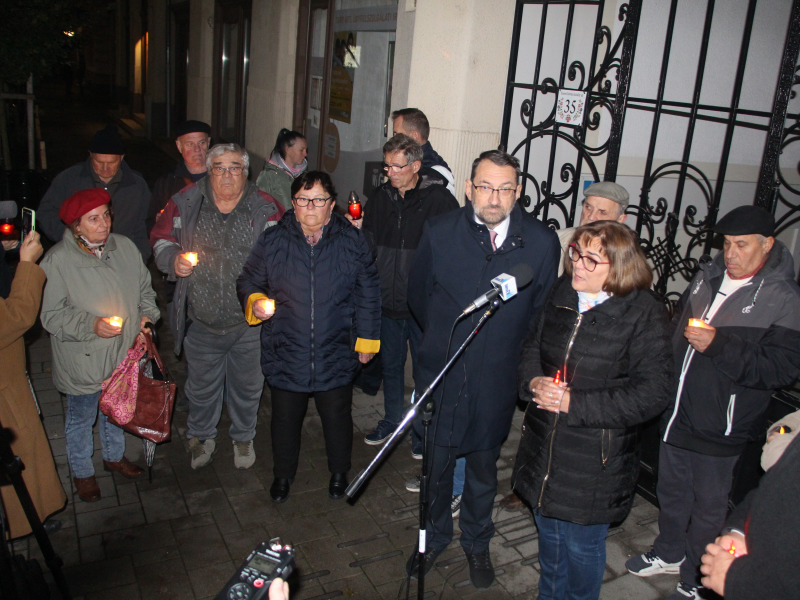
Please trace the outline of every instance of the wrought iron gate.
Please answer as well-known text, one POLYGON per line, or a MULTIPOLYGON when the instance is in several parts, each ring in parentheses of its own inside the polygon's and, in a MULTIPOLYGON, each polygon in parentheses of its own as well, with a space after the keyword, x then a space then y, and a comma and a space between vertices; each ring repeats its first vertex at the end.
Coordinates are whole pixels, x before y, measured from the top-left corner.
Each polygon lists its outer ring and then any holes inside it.
POLYGON ((800 0, 784 0, 775 15, 776 3, 753 0, 717 3, 713 0, 666 0, 644 3, 639 0, 621 3, 598 0, 517 0, 501 144, 519 158, 524 172, 523 206, 552 227, 573 226, 579 219, 582 179, 624 181, 631 194, 627 223, 635 229, 655 269, 655 290, 673 300, 696 269, 700 255, 711 252, 711 229, 720 210, 728 211, 722 200, 723 187, 741 203, 754 202, 775 212, 780 231, 800 221, 800 180, 798 176, 798 151, 790 145, 800 138, 800 113, 792 86, 798 83, 797 62, 800 43, 800 0), (567 90, 585 92, 585 112, 579 122, 559 120, 559 94, 567 90), (613 11, 615 23, 609 27, 608 12, 613 11), (624 174, 620 169, 621 158, 626 161, 624 174))

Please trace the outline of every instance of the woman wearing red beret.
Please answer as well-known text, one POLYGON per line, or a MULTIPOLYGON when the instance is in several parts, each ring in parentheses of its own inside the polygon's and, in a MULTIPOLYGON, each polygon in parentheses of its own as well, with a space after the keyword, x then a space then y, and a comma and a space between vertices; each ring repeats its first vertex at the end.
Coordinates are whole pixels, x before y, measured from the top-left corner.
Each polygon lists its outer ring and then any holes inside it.
MULTIPOLYGON (((78 496, 85 501, 98 501, 102 495, 95 479, 92 457, 94 451, 92 429, 97 418, 101 384, 121 361, 146 322, 155 322, 160 318, 149 273, 135 245, 126 237, 111 233, 112 217, 109 194, 102 187, 77 191, 62 204, 58 215, 67 226, 62 240, 47 253, 41 264, 47 276, 41 315, 42 324, 50 334, 53 357, 53 377, 56 388, 66 395, 68 404, 65 419, 66 450, 78 496)), ((108 423, 104 414, 99 415, 99 425, 104 468, 130 478, 141 476, 142 469, 125 459, 124 431, 108 423)))

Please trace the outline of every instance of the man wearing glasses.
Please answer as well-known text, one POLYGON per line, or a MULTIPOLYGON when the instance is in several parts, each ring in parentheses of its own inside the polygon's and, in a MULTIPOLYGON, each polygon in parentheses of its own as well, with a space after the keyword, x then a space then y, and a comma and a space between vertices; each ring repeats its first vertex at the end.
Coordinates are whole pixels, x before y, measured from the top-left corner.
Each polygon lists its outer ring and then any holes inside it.
MULTIPOLYGON (((451 369, 433 394, 436 407, 429 433, 429 516, 424 571, 428 572, 453 538, 453 521, 450 509, 455 461, 460 457, 466 458, 466 481, 460 511, 461 546, 467 557, 472 584, 479 589, 490 587, 495 575, 488 548, 494 533, 492 513, 497 486, 497 462, 502 444, 509 432, 517 400, 516 373, 523 339, 533 324, 556 275, 560 250, 555 233, 516 205, 521 192, 519 162, 501 150, 484 151, 473 163, 471 178, 466 181, 467 205, 430 223, 422 237, 409 276, 409 306, 423 331, 415 373, 417 390, 425 389, 477 324, 483 310, 461 319, 462 312, 478 294, 492 289, 492 279, 526 264, 533 271, 533 280, 496 310, 451 369)), ((407 563, 408 574, 416 576, 420 569, 415 552, 407 563)))
POLYGON ((365 436, 365 443, 372 445, 381 444, 393 433, 402 417, 405 391, 404 368, 409 345, 415 362, 417 346, 421 334, 408 309, 407 284, 410 265, 422 234, 424 224, 429 218, 458 208, 458 202, 447 189, 447 182, 438 172, 422 166, 423 150, 414 140, 403 134, 396 134, 383 146, 384 167, 388 180, 372 193, 366 205, 362 228, 376 256, 381 287, 382 307, 381 332, 381 356, 383 368, 384 402, 385 415, 374 431, 365 436))
POLYGON ((233 442, 235 467, 243 469, 251 467, 255 460, 253 445, 258 407, 263 388, 263 377, 260 366, 260 327, 248 327, 236 294, 236 280, 254 243, 263 230, 279 221, 285 210, 273 197, 260 191, 248 180, 249 154, 237 144, 218 144, 209 151, 206 160, 209 176, 175 194, 151 232, 156 264, 176 285, 173 301, 169 306, 170 325, 174 334, 176 355, 185 350, 187 366, 187 379, 184 392, 190 404, 187 422, 191 467, 197 469, 209 464, 216 449, 217 429, 224 397, 231 421, 230 436, 233 442))

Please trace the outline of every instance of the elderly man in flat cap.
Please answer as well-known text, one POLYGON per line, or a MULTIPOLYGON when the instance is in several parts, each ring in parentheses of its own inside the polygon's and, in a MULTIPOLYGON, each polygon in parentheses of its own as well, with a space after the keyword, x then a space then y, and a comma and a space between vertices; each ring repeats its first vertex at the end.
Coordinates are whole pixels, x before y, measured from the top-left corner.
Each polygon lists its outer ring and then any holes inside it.
POLYGON ((210 144, 211 127, 207 123, 196 120, 188 120, 179 124, 176 129, 176 147, 182 158, 173 169, 159 177, 154 184, 147 224, 148 233, 160 216, 168 201, 173 195, 185 187, 194 183, 206 176, 206 158, 210 144))
POLYGON ((54 242, 61 241, 65 228, 59 217, 59 210, 64 201, 79 190, 94 188, 104 188, 110 195, 113 214, 112 232, 128 237, 137 246, 145 263, 152 253, 147 234, 145 222, 150 202, 150 190, 142 175, 131 169, 124 160, 124 148, 118 129, 113 124, 95 133, 89 147, 89 156, 87 160, 70 167, 57 175, 42 199, 38 211, 37 221, 48 238, 54 242))
POLYGON ((800 374, 800 296, 793 260, 787 248, 774 238, 774 220, 771 214, 756 206, 742 206, 731 211, 718 222, 713 231, 724 235, 723 251, 710 262, 704 262, 682 297, 672 322, 674 369, 676 385, 675 403, 664 413, 660 446, 657 494, 660 507, 659 533, 650 552, 630 558, 625 565, 632 574, 644 577, 662 573, 680 574, 680 583, 669 599, 699 598, 699 565, 705 546, 718 536, 725 520, 735 464, 746 445, 762 427, 764 414, 774 390, 793 383, 800 374))
MULTIPOLYGON (((621 223, 625 222, 627 216, 625 212, 629 202, 629 194, 625 188, 614 182, 605 181, 592 184, 584 190, 584 199, 582 203, 582 209, 579 226, 601 220, 613 220, 621 223)), ((562 254, 565 253, 576 227, 571 227, 557 231, 562 250, 562 254)), ((563 260, 559 265, 559 276, 563 271, 563 260)))

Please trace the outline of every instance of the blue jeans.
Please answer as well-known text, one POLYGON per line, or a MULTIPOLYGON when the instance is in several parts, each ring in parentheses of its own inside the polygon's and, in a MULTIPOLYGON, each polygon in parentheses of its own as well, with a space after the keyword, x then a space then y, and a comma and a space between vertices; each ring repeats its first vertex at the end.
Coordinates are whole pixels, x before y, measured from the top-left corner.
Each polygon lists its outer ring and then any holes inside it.
POLYGON ((409 345, 411 350, 412 363, 416 363, 417 349, 421 339, 421 331, 413 319, 392 319, 382 315, 381 322, 381 346, 380 351, 383 367, 384 397, 385 420, 395 424, 399 423, 403 415, 405 388, 404 376, 405 364, 409 345))
POLYGON ((93 427, 95 420, 99 419, 99 430, 103 459, 109 462, 117 462, 121 460, 124 454, 125 446, 124 431, 108 422, 106 416, 100 412, 98 417, 99 399, 101 391, 92 394, 82 395, 67 395, 67 409, 65 419, 65 438, 68 461, 75 477, 80 478, 88 478, 95 474, 92 458, 94 452, 93 439, 93 427))
POLYGON ((462 456, 456 459, 453 477, 453 495, 459 495, 463 494, 465 480, 466 458, 462 456))
POLYGON ((582 525, 543 516, 538 510, 533 513, 539 533, 539 561, 541 569, 538 600, 598 600, 604 575, 606 556, 606 540, 609 524, 582 525))

